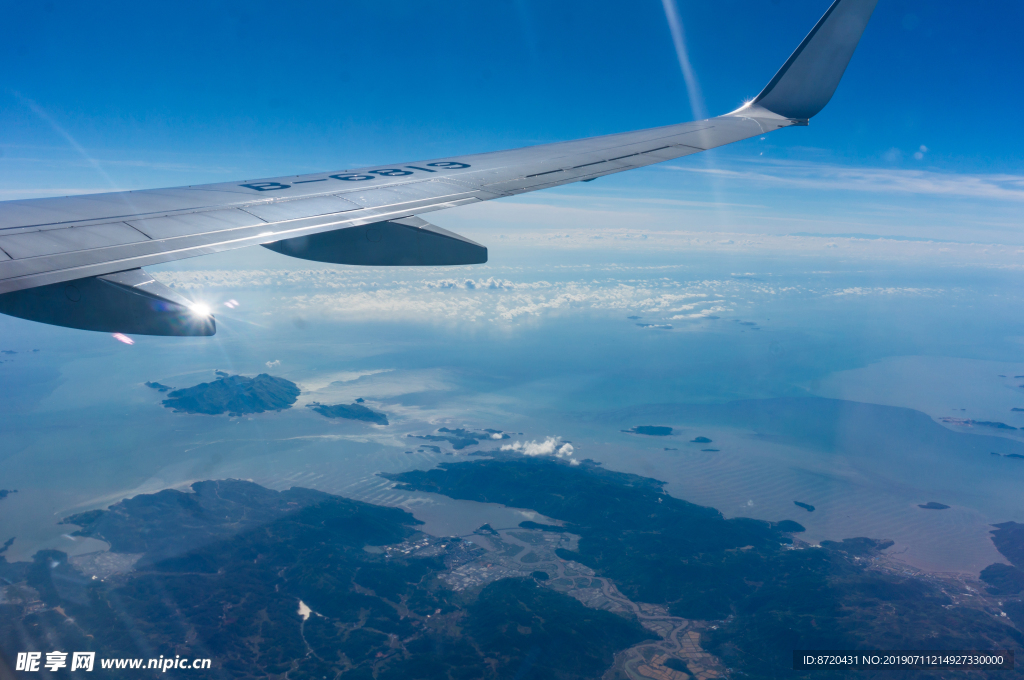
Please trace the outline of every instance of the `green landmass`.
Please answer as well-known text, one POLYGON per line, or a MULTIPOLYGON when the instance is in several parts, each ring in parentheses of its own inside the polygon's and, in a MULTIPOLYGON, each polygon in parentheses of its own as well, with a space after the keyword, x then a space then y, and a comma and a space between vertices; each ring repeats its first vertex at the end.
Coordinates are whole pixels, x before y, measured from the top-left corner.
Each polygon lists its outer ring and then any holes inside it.
POLYGON ((622 430, 624 432, 649 436, 668 436, 672 434, 674 428, 663 426, 655 426, 643 425, 641 426, 636 426, 627 430, 622 430))
MULTIPOLYGON (((456 538, 436 540, 428 556, 416 557, 411 547, 425 543, 411 514, 302 488, 278 492, 242 480, 194 483, 190 493, 166 490, 67 518, 83 534, 110 542, 112 553, 142 554, 133 571, 102 580, 86 577, 60 551, 39 551, 30 563, 0 561, 0 578, 17 591, 36 593, 44 607, 11 600, 0 604, 0 657, 10 658, 27 649, 98 651, 98 656, 140 658, 177 655, 213 658, 217 674, 234 678, 397 680, 518 680, 598 678, 610 668, 615 654, 653 636, 633 619, 596 609, 541 585, 554 578, 545 570, 526 580, 506 578, 456 593, 439 578, 481 550, 456 538), (314 612, 304 621, 297 611, 300 600, 314 612)), ((716 622, 702 629, 701 646, 724 661, 736 678, 847 678, 848 672, 792 672, 792 649, 1004 649, 1021 647, 1024 637, 1003 618, 956 604, 928 581, 870 568, 893 542, 860 537, 808 547, 790 538, 800 524, 724 517, 719 511, 672 497, 658 480, 607 470, 589 460, 573 466, 559 460, 489 452, 493 458, 387 475, 403 488, 533 510, 564 524, 560 527, 524 522, 515 537, 535 545, 548 539, 528 528, 578 535, 556 554, 589 567, 634 601, 663 605, 675 616, 716 622)), ((1024 557, 1024 524, 997 524, 992 538, 1011 562, 1024 557)), ((1013 588, 1016 564, 989 573, 998 588, 1013 588)), ((1006 598, 1003 608, 1014 621, 1024 609, 1018 598, 1006 598)), ((868 678, 925 677, 885 671, 857 673, 868 678)), ((974 677, 965 672, 945 672, 943 678, 974 677)), ((508 554, 522 554, 523 547, 509 544, 508 554)), ((170 671, 164 677, 186 677, 187 671, 170 671)), ((1021 673, 1001 671, 999 677, 1019 677, 1021 673)))
POLYGON ((1014 566, 1000 563, 995 563, 982 570, 980 577, 988 586, 988 591, 994 595, 1004 597, 1014 596, 1024 591, 1024 571, 1014 566))
MULTIPOLYGON (((590 462, 574 466, 548 459, 527 459, 490 453, 498 459, 446 464, 432 470, 383 475, 400 483, 400 489, 434 492, 456 498, 530 509, 565 523, 565 528, 581 537, 576 551, 558 550, 559 557, 583 563, 609 579, 631 600, 666 605, 672 614, 691 619, 718 620, 717 627, 703 635, 702 646, 746 678, 806 677, 848 677, 820 671, 804 675, 791 671, 793 649, 986 649, 1018 647, 1024 640, 1018 630, 979 610, 956 606, 940 589, 921 580, 870 570, 867 565, 893 542, 862 538, 822 543, 820 549, 796 549, 786 532, 788 524, 725 518, 715 509, 695 505, 666 494, 660 481, 606 470, 590 462)), ((943 677, 969 677, 955 672, 943 677)))
POLYGON ((316 402, 312 402, 306 406, 311 408, 318 413, 329 418, 339 418, 357 420, 375 423, 382 425, 388 425, 389 423, 385 414, 381 412, 375 411, 359 403, 354 403, 350 405, 339 404, 337 405, 327 405, 316 402))
POLYGON ((947 423, 966 426, 970 427, 975 426, 980 426, 998 429, 1013 430, 1019 429, 1001 422, 989 421, 978 421, 971 419, 967 419, 948 417, 942 417, 940 420, 947 423))
POLYGON ((1024 524, 1013 522, 992 525, 996 528, 991 532, 994 545, 1012 564, 1020 568, 1024 568, 1024 524))
POLYGON ((218 378, 214 381, 170 392, 162 404, 176 412, 215 415, 226 413, 235 416, 290 408, 300 394, 299 388, 291 381, 261 373, 253 378, 227 374, 218 370, 218 378))
POLYGON ((1000 429, 1014 430, 1019 429, 1001 422, 987 421, 972 421, 972 424, 1000 429))
MULTIPOLYGON (((478 433, 462 429, 451 429, 443 427, 436 431, 443 434, 429 435, 416 435, 408 434, 407 437, 411 438, 437 442, 447 442, 456 450, 461 450, 479 444, 479 440, 487 440, 491 439, 491 433, 478 433)), ((503 435, 502 438, 507 439, 509 435, 503 435)), ((438 447, 435 452, 441 452, 438 447)), ((427 448, 437 448, 435 447, 424 447, 427 448)))
MULTIPOLYGON (((988 590, 991 594, 1002 597, 1009 597, 1024 595, 1024 524, 1013 522, 995 524, 991 533, 993 542, 997 549, 1011 564, 996 563, 985 568, 979 576, 989 586, 988 590)), ((1017 623, 1024 627, 1024 608, 1019 599, 1015 602, 1003 602, 1004 608, 1017 623)))
MULTIPOLYGON (((38 596, 45 607, 0 603, 0 658, 13 659, 20 650, 96 651, 98 657, 154 658, 160 656, 214 659, 213 677, 250 678, 397 680, 477 678, 485 680, 580 680, 597 677, 612 664, 614 654, 652 636, 635 621, 584 605, 569 596, 536 585, 534 580, 502 579, 472 593, 454 593, 437 578, 473 547, 455 538, 429 557, 414 557, 379 547, 419 541, 418 521, 404 510, 371 505, 307 489, 275 492, 246 481, 197 482, 189 494, 171 490, 123 501, 107 509, 71 516, 66 521, 81 524, 81 534, 109 540, 113 553, 145 553, 132 572, 104 580, 87 578, 60 551, 40 550, 30 563, 9 563, 0 556, 0 578, 38 596), (314 612, 304 621, 298 610, 300 600, 314 612)), ((194 670, 137 673, 133 677, 195 677, 194 670)), ((115 671, 103 671, 96 662, 95 677, 119 677, 115 671)))
POLYGON ((196 548, 226 539, 240 532, 254 529, 296 510, 335 498, 329 494, 309 489, 295 488, 279 492, 248 482, 237 480, 196 482, 190 486, 191 494, 169 488, 154 494, 143 494, 119 502, 106 510, 98 509, 66 517, 61 523, 81 527, 71 535, 95 538, 107 542, 114 553, 144 553, 141 564, 152 563, 188 553, 196 548))

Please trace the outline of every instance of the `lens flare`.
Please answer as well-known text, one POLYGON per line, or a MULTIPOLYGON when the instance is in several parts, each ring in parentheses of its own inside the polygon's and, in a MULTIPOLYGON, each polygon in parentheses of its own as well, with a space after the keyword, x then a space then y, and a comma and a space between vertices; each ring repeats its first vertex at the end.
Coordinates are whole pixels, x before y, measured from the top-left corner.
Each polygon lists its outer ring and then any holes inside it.
POLYGON ((129 337, 121 333, 115 333, 111 335, 115 340, 128 345, 133 345, 134 341, 129 337))
POLYGON ((198 316, 208 317, 212 314, 212 310, 209 305, 202 303, 196 303, 191 305, 190 309, 192 313, 198 316))

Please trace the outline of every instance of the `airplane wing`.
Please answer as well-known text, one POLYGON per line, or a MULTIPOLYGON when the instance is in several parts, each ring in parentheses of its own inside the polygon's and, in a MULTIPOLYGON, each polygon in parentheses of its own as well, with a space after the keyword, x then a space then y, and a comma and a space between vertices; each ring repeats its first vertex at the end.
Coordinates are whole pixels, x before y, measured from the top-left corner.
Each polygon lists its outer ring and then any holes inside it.
POLYGON ((505 151, 303 175, 183 187, 0 202, 0 313, 52 324, 90 330, 159 335, 213 335, 216 326, 212 315, 145 274, 144 266, 255 245, 303 259, 353 265, 396 266, 473 264, 487 261, 487 248, 426 222, 420 214, 596 178, 681 157, 790 126, 803 125, 830 100, 878 0, 836 0, 759 96, 737 111, 701 121, 505 151))

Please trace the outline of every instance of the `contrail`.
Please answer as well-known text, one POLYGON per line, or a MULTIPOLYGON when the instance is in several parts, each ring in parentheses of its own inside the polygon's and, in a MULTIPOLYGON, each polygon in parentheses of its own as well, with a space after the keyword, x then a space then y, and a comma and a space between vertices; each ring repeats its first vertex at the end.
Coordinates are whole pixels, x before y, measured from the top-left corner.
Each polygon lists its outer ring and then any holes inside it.
POLYGON ((20 92, 13 91, 14 96, 61 136, 106 180, 113 189, 117 190, 118 186, 94 158, 92 158, 82 146, 41 107, 34 101, 24 96, 20 92))
POLYGON ((698 120, 707 118, 707 112, 704 101, 696 75, 689 60, 682 23, 674 0, 661 0, 669 26, 680 67, 683 74, 694 119, 698 120))

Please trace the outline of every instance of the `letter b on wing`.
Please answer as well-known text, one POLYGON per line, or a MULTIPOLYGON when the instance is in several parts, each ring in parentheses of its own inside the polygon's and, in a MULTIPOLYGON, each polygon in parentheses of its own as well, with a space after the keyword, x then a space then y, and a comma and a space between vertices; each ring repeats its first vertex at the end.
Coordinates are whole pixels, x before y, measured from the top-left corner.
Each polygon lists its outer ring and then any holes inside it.
POLYGON ((270 191, 290 188, 291 185, 275 182, 259 182, 255 183, 243 184, 239 186, 259 191, 270 191))

